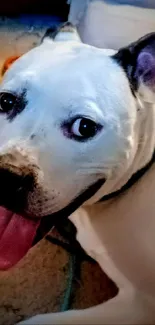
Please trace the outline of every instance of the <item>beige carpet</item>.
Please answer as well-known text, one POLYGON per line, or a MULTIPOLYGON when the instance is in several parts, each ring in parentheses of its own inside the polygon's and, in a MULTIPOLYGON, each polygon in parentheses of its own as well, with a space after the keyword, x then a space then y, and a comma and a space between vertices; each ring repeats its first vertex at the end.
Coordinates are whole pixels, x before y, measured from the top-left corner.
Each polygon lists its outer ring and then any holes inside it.
MULTIPOLYGON (((54 245, 44 239, 35 247, 27 255, 15 268, 8 272, 0 273, 0 323, 6 325, 11 325, 24 318, 40 313, 59 311, 62 303, 68 275, 68 268, 69 254, 60 247, 54 245)), ((98 266, 89 262, 83 262, 81 271, 81 280, 74 281, 75 283, 73 293, 72 304, 71 308, 85 308, 102 302, 115 295, 116 289, 109 279, 105 276, 98 266)))

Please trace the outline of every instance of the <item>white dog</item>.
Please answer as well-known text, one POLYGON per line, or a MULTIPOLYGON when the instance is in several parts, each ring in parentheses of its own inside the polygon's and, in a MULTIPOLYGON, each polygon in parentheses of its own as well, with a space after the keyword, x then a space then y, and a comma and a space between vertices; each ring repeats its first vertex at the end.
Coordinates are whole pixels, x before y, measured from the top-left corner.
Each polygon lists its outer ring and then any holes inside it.
POLYGON ((6 75, 0 89, 0 177, 2 186, 0 192, 0 269, 5 270, 16 264, 26 253, 34 243, 46 234, 53 223, 71 215, 71 219, 77 227, 77 237, 84 249, 99 263, 101 267, 120 289, 117 296, 104 304, 80 311, 40 315, 27 320, 21 324, 148 324, 155 323, 155 176, 154 155, 155 141, 155 34, 148 35, 126 48, 114 53, 82 44, 76 30, 68 23, 61 28, 55 36, 55 42, 51 39, 50 30, 46 34, 41 45, 32 50, 15 62, 6 75))

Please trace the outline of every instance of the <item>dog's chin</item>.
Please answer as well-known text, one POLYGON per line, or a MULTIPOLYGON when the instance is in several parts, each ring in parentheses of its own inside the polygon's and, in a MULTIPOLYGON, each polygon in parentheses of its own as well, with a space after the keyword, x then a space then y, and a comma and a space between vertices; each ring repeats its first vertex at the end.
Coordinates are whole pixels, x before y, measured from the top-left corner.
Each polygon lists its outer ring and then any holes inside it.
POLYGON ((19 213, 15 213, 11 211, 4 207, 0 207, 0 270, 7 270, 15 265, 25 256, 29 249, 33 246, 45 236, 50 230, 54 226, 58 223, 63 222, 63 219, 68 217, 86 201, 92 197, 100 188, 104 184, 105 180, 101 178, 80 194, 70 203, 66 207, 48 215, 41 217, 30 217, 19 213))

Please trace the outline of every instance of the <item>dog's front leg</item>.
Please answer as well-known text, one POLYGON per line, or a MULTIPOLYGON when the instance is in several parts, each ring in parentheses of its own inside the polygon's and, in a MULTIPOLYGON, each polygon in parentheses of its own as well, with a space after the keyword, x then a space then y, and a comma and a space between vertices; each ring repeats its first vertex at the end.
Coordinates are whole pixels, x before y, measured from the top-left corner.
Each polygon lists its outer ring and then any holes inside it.
POLYGON ((119 293, 118 296, 112 299, 107 302, 94 307, 83 310, 74 310, 61 313, 55 313, 40 315, 33 317, 32 318, 19 323, 19 325, 33 325, 54 324, 52 325, 61 324, 71 325, 75 324, 77 325, 90 324, 117 324, 121 325, 134 324, 147 324, 153 323, 153 314, 149 307, 148 309, 149 304, 147 303, 145 299, 142 299, 141 295, 129 292, 125 292, 123 293, 119 293))

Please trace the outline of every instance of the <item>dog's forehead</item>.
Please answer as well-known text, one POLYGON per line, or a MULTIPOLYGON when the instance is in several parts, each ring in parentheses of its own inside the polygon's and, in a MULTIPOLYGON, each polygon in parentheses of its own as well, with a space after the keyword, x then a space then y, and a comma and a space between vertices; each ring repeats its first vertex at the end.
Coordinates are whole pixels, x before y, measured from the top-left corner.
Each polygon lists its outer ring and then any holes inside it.
POLYGON ((5 89, 16 91, 21 91, 22 88, 28 90, 33 98, 33 102, 38 100, 38 94, 41 102, 48 98, 55 106, 64 107, 71 106, 76 103, 83 104, 89 99, 102 106, 111 107, 117 102, 117 105, 123 108, 125 104, 132 100, 130 98, 131 94, 128 80, 123 70, 113 58, 110 53, 84 44, 78 44, 74 42, 62 43, 52 43, 43 44, 32 50, 15 62, 4 78, 2 86, 5 89), (61 105, 59 105, 59 101, 61 101, 61 105))
POLYGON ((4 83, 16 78, 16 82, 23 82, 29 80, 33 82, 35 79, 39 81, 43 78, 46 82, 50 81, 51 85, 53 80, 60 83, 65 80, 66 82, 70 81, 79 80, 79 81, 88 76, 91 79, 102 78, 107 84, 107 78, 114 81, 117 77, 116 75, 114 79, 114 71, 117 73, 122 73, 121 69, 114 61, 111 57, 101 50, 84 44, 77 44, 73 42, 63 43, 57 43, 51 42, 51 44, 47 43, 40 46, 30 51, 15 62, 4 78, 4 83))

